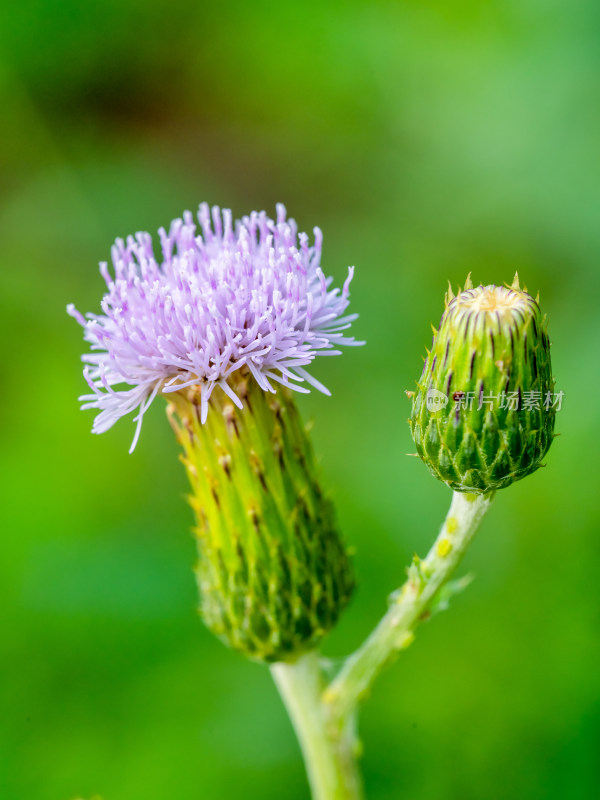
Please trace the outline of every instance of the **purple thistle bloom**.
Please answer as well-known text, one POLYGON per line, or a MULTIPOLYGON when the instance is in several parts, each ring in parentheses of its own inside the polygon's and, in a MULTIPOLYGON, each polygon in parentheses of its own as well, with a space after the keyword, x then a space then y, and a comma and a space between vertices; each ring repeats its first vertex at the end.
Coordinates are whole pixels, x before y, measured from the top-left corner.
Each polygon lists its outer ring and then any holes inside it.
POLYGON ((234 372, 245 366, 263 390, 273 392, 272 380, 301 392, 310 391, 297 383, 307 383, 326 394, 330 392, 304 369, 317 355, 338 355, 337 346, 363 344, 343 335, 357 314, 342 316, 349 303, 349 285, 354 271, 351 266, 342 290, 330 288, 332 279, 325 277, 320 267, 322 232, 314 228, 315 242, 310 247, 306 233, 298 234, 295 220, 286 218, 285 206, 278 204, 276 223, 263 212, 253 212, 233 226, 231 211, 213 207, 212 214, 204 202, 197 215, 203 232, 198 236, 191 211, 173 221, 168 232, 159 229, 163 263, 156 261, 149 233, 117 240, 111 251, 115 277, 111 277, 106 262, 99 266, 108 288, 101 304, 103 314, 87 314, 85 319, 71 304, 66 309, 83 327, 92 352, 84 355, 84 375, 93 393, 81 396, 82 409, 99 408, 93 427, 94 434, 106 431, 121 417, 137 409, 137 426, 130 453, 138 441, 143 416, 158 393, 173 392, 194 384, 201 386, 201 422, 206 420, 210 396, 217 384, 240 409, 243 405, 227 381, 234 372))

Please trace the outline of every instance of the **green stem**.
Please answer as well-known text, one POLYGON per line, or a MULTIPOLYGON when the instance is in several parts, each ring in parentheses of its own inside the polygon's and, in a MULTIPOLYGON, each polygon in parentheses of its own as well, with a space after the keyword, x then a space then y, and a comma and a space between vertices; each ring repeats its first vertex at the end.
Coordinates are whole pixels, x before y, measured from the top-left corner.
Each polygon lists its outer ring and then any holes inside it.
POLYGON ((356 760, 357 744, 354 737, 354 723, 357 706, 378 674, 397 652, 412 643, 417 625, 427 617, 442 588, 459 564, 492 501, 493 493, 478 495, 455 492, 446 519, 436 540, 425 559, 415 558, 408 572, 408 578, 403 587, 391 596, 389 609, 376 628, 357 651, 347 659, 338 674, 328 687, 324 687, 317 652, 310 652, 293 663, 276 662, 270 669, 291 718, 302 749, 314 800, 359 800, 363 796, 356 760))
POLYGON ((355 748, 351 725, 352 715, 332 733, 322 700, 323 685, 317 652, 309 652, 293 663, 278 662, 272 665, 271 672, 290 716, 302 750, 312 792, 313 800, 360 800, 362 793, 361 783, 355 760, 355 748))
POLYGON ((367 692, 378 673, 389 662, 396 652, 408 646, 414 638, 414 631, 419 622, 426 617, 437 594, 459 564, 492 500, 493 494, 476 495, 454 492, 450 509, 438 537, 424 560, 415 559, 408 572, 408 579, 402 588, 391 596, 389 609, 376 628, 357 651, 348 658, 338 674, 323 694, 331 716, 338 728, 342 729, 353 715, 359 701, 367 692))

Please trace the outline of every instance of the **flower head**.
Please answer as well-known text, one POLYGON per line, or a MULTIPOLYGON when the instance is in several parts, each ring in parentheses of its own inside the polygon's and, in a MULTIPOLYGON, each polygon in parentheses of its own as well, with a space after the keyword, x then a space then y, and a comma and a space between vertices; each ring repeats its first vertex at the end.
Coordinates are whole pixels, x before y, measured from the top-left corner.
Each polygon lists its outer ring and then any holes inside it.
POLYGON ((137 442, 144 413, 159 392, 170 393, 195 384, 201 388, 200 414, 202 423, 206 421, 210 396, 217 385, 240 409, 243 403, 230 385, 230 376, 244 367, 264 391, 274 392, 273 381, 305 393, 304 382, 329 395, 328 390, 304 369, 318 355, 339 355, 338 345, 360 344, 343 334, 357 315, 345 315, 353 267, 340 292, 320 268, 322 233, 315 227, 313 246, 304 232, 299 234, 294 219, 287 219, 284 205, 277 205, 277 222, 270 219, 265 212, 254 212, 233 224, 231 211, 201 204, 198 215, 200 233, 190 212, 173 221, 168 232, 159 229, 162 257, 157 261, 148 232, 116 241, 112 249, 114 278, 104 263, 99 267, 108 287, 101 305, 102 313, 83 316, 70 304, 67 310, 83 327, 92 352, 84 355, 84 374, 92 393, 82 396, 83 408, 98 408, 92 432, 103 433, 121 417, 137 410, 137 427, 131 450, 137 442))
POLYGON ((418 454, 435 475, 456 491, 484 492, 502 488, 530 474, 539 467, 552 442, 556 408, 546 319, 541 313, 538 301, 521 288, 517 274, 511 286, 472 286, 469 277, 464 290, 455 297, 450 289, 446 297, 446 307, 415 391, 410 424, 418 454))

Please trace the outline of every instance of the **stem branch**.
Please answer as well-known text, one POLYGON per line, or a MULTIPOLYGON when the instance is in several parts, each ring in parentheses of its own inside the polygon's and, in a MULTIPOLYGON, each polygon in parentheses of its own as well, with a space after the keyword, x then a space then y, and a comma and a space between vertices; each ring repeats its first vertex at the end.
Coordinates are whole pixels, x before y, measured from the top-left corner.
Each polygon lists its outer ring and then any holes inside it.
POLYGON ((292 721, 302 749, 314 800, 359 800, 363 795, 356 760, 357 743, 354 737, 354 723, 357 706, 378 674, 397 652, 411 644, 417 624, 428 615, 439 594, 440 590, 459 564, 492 500, 493 494, 478 495, 455 492, 446 519, 436 540, 425 559, 414 559, 403 587, 391 595, 389 609, 378 625, 357 651, 349 657, 328 687, 324 687, 317 652, 309 652, 293 663, 278 662, 272 665, 271 671, 292 721))
POLYGON ((420 621, 425 618, 438 592, 459 564, 492 500, 493 494, 476 495, 454 492, 450 508, 437 539, 424 560, 415 558, 408 572, 408 579, 400 590, 391 595, 389 609, 378 625, 357 651, 346 660, 340 671, 325 691, 324 698, 336 723, 341 726, 352 716, 359 701, 365 695, 376 676, 396 652, 410 645, 414 637, 414 630, 420 621))

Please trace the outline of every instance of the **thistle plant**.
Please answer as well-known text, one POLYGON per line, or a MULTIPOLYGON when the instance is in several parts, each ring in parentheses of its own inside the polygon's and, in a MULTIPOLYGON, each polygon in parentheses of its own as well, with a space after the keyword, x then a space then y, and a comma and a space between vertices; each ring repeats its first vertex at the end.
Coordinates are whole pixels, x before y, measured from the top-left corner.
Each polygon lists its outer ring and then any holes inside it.
POLYGON ((81 397, 82 408, 98 410, 92 432, 103 433, 122 417, 133 413, 136 424, 131 450, 135 448, 145 412, 159 395, 163 396, 191 487, 190 500, 199 555, 197 573, 201 613, 208 628, 238 653, 269 665, 297 733, 315 800, 355 800, 363 796, 358 766, 357 708, 381 669, 413 641, 418 624, 466 582, 449 583, 496 491, 536 470, 552 442, 555 410, 548 337, 538 304, 515 280, 511 287, 482 286, 446 296, 446 307, 413 399, 410 425, 418 453, 433 473, 453 489, 452 504, 437 540, 424 560, 415 557, 403 586, 389 598, 388 610, 370 636, 333 674, 317 649, 351 598, 354 582, 347 547, 339 531, 331 499, 323 488, 307 432, 295 405, 294 392, 307 392, 308 386, 330 393, 306 368, 320 355, 338 355, 340 346, 363 344, 345 334, 357 315, 347 313, 352 267, 341 290, 321 270, 322 234, 315 227, 313 244, 279 205, 276 220, 255 212, 234 224, 231 213, 200 205, 198 230, 189 211, 160 232, 161 257, 157 260, 148 233, 116 241, 112 251, 113 271, 100 264, 107 288, 99 314, 82 315, 71 305, 67 310, 82 326, 91 351, 83 356, 85 378, 91 391, 81 397))

